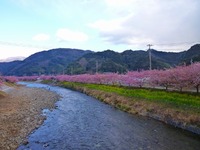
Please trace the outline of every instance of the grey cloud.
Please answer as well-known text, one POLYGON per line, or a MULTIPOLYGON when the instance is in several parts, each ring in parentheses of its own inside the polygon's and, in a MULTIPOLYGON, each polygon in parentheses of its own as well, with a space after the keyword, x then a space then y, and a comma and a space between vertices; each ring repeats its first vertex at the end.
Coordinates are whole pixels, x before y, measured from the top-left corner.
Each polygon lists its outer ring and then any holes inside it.
POLYGON ((100 32, 100 36, 105 40, 111 43, 116 44, 131 44, 135 41, 130 42, 130 38, 135 38, 142 39, 142 41, 150 39, 156 43, 172 43, 181 42, 200 41, 200 11, 200 0, 176 0, 172 1, 160 0, 152 0, 153 3, 149 3, 149 6, 138 4, 139 9, 131 11, 133 14, 128 17, 121 22, 121 29, 119 30, 106 31, 102 30, 100 32))

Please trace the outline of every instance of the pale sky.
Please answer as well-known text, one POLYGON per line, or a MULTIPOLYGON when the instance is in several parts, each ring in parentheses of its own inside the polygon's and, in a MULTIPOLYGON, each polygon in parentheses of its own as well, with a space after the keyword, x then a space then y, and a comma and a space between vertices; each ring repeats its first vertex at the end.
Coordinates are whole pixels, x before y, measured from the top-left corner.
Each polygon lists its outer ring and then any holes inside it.
POLYGON ((147 50, 147 44, 154 44, 152 48, 163 51, 181 51, 189 49, 193 44, 200 43, 200 0, 0 0, 0 59, 4 59, 8 57, 23 56, 28 56, 36 52, 53 48, 74 48, 97 51, 101 51, 109 49, 120 52, 128 49, 137 50, 147 50))

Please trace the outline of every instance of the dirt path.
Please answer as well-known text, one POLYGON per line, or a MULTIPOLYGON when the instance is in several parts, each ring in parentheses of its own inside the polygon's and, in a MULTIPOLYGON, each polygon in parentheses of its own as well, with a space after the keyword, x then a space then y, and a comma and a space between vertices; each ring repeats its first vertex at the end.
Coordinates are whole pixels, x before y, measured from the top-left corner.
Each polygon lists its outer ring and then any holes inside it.
POLYGON ((14 88, 7 91, 6 97, 0 97, 0 148, 1 150, 12 149, 16 149, 19 145, 21 143, 26 143, 26 136, 32 131, 36 128, 39 127, 45 118, 46 117, 42 116, 41 117, 42 109, 46 108, 50 109, 54 107, 55 102, 59 99, 59 96, 52 92, 44 90, 45 89, 37 89, 24 87, 20 86, 21 87, 14 87, 14 88))

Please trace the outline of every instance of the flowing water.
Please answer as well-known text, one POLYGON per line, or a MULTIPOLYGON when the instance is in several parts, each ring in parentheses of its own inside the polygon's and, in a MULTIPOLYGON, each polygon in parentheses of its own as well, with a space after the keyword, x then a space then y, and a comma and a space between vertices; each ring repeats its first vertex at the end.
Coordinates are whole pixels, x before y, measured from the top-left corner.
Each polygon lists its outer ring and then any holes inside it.
POLYGON ((131 115, 116 109, 84 94, 66 89, 37 83, 21 83, 29 87, 40 88, 44 88, 56 92, 63 97, 56 104, 57 108, 52 111, 46 110, 42 112, 48 117, 41 126, 41 127, 35 130, 28 138, 28 145, 21 145, 17 150, 90 150, 200 150, 200 136, 176 128, 146 117, 142 117, 135 115, 131 115))

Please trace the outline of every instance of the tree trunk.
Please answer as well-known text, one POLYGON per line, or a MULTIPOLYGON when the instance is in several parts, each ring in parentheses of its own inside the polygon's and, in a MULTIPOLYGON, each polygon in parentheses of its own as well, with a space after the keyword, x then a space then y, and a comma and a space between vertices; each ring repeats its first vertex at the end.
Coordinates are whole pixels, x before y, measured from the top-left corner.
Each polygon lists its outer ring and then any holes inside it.
POLYGON ((197 93, 199 93, 199 85, 196 86, 197 93))

